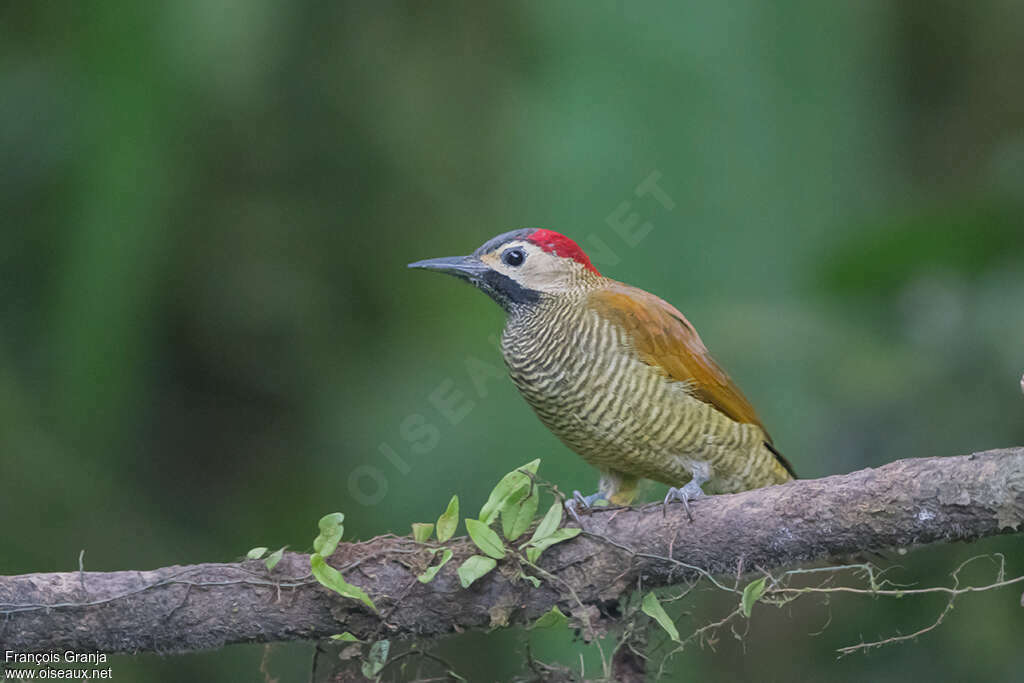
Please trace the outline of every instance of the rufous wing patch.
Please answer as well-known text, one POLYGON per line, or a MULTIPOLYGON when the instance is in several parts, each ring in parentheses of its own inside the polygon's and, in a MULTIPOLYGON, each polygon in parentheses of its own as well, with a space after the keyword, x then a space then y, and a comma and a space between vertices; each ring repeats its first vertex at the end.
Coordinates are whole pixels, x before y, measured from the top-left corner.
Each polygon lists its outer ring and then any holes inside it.
POLYGON ((753 407, 725 372, 713 359, 696 331, 681 312, 655 295, 619 282, 614 282, 607 287, 595 291, 591 296, 591 303, 599 313, 625 330, 641 360, 665 373, 671 379, 688 384, 693 396, 710 404, 735 421, 758 426, 762 429, 769 444, 771 440, 753 407))

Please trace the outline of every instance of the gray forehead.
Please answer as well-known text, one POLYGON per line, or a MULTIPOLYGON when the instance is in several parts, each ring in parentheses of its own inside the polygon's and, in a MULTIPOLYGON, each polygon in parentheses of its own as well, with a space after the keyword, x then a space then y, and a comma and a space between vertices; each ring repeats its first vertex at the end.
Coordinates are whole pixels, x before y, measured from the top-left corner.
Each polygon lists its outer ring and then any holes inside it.
POLYGON ((474 256, 480 256, 492 252, 508 242, 519 240, 526 240, 530 235, 536 231, 536 228, 526 228, 503 233, 491 239, 475 250, 474 256))

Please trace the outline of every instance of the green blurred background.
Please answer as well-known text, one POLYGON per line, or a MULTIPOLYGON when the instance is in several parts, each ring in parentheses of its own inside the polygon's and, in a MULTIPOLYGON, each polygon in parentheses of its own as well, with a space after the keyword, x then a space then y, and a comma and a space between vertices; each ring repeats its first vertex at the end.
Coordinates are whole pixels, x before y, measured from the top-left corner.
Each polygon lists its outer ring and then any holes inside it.
MULTIPOLYGON (((949 455, 1024 442, 1024 86, 1024 3, 851 3, 368 3, 181 0, 171 3, 4 3, 0 18, 0 513, 5 522, 2 573, 72 570, 83 547, 87 570, 108 570, 234 559, 256 544, 308 550, 319 515, 344 510, 348 536, 364 539, 435 517, 454 491, 472 511, 501 474, 535 456, 560 488, 592 490, 597 477, 541 426, 507 380, 489 381, 481 398, 466 368, 501 365, 492 341, 503 315, 486 297, 453 280, 404 269, 412 259, 466 253, 496 233, 522 226, 546 226, 576 237, 606 274, 657 293, 684 311, 756 406, 780 446, 805 478, 840 473, 905 457, 949 455), (436 428, 437 448, 419 454, 402 435, 422 421, 436 428), (432 393, 462 393, 457 425, 438 411, 432 393), (630 245, 611 225, 632 215, 643 238, 630 245), (652 173, 670 201, 635 191, 652 173)), ((942 600, 884 601, 853 598, 758 610, 745 644, 724 633, 715 650, 694 648, 672 661, 675 678, 781 680, 1012 680, 1024 669, 1024 617, 1018 589, 967 597, 941 628, 914 643, 836 661, 835 647, 925 626, 941 611, 942 600)), ((117 680, 262 680, 261 661, 283 681, 306 680, 312 645, 288 643, 174 657, 116 658, 117 680)), ((453 637, 438 649, 472 680, 506 680, 520 667, 525 632, 453 637)), ((1022 542, 1012 537, 911 553, 897 578, 935 584, 972 553, 1005 551, 1010 572, 1024 573, 1022 542)), ((593 675, 596 654, 570 637, 530 635, 536 655, 575 666, 582 651, 593 675)), ((702 594, 680 619, 684 634, 730 610, 729 601, 702 594)))

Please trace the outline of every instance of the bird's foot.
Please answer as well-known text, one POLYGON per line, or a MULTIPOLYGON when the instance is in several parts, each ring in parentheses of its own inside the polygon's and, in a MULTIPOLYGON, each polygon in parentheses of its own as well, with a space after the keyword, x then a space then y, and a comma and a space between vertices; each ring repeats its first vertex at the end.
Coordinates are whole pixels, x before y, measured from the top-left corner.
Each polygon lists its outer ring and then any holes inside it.
POLYGON ((565 502, 565 508, 569 515, 582 527, 582 523, 579 514, 580 509, 588 511, 599 501, 609 502, 603 493, 597 492, 588 496, 583 496, 578 490, 574 490, 572 498, 565 502))
POLYGON ((705 495, 701 487, 695 480, 692 480, 681 488, 671 487, 668 491, 664 501, 663 516, 668 504, 673 501, 679 501, 683 503, 686 512, 689 520, 693 522, 693 517, 689 503, 705 495))

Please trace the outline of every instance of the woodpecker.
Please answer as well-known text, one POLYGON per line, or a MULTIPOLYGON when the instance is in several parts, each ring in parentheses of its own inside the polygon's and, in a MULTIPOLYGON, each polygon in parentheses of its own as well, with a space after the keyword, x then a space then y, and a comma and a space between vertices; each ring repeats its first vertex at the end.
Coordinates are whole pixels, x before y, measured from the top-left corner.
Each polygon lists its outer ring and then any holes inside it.
POLYGON ((558 438, 601 473, 597 492, 587 497, 576 491, 566 506, 578 522, 577 510, 602 500, 626 506, 635 499, 641 479, 655 480, 671 486, 664 502, 681 501, 690 515, 689 502, 706 493, 728 493, 788 482, 796 476, 790 463, 779 453, 750 403, 708 352, 696 330, 681 312, 655 295, 601 275, 575 241, 550 229, 526 228, 497 235, 468 256, 437 258, 414 262, 408 266, 455 275, 482 290, 505 310, 507 318, 501 341, 502 353, 514 384, 539 417, 558 438))

